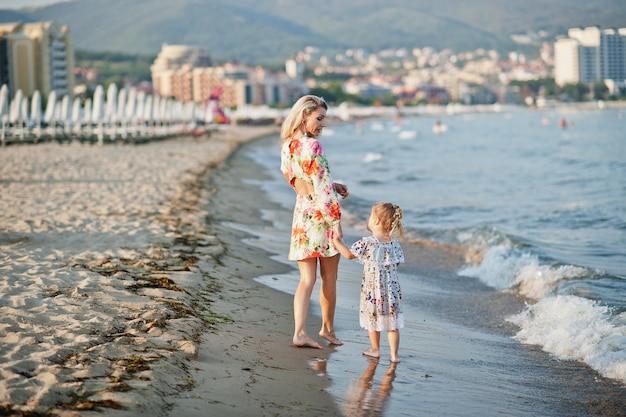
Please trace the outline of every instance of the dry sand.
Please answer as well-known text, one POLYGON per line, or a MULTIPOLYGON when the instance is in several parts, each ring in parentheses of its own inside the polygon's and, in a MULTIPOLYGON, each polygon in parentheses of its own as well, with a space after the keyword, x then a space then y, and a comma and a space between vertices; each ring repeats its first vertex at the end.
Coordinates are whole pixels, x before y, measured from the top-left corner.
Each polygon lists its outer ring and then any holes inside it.
MULTIPOLYGON (((241 243, 241 236, 213 222, 205 208, 216 194, 206 173, 220 166, 241 143, 276 132, 274 127, 239 128, 217 132, 210 137, 181 138, 138 145, 96 145, 49 143, 0 147, 0 385, 0 415, 38 415, 83 416, 101 414, 116 416, 223 416, 338 415, 333 399, 324 390, 328 380, 320 378, 329 349, 318 351, 289 347, 292 328, 291 297, 256 283, 252 277, 289 267, 272 262, 261 249, 241 243)), ((243 208, 220 207, 225 210, 247 210, 243 208)), ((234 187, 219 192, 240 192, 234 187)))

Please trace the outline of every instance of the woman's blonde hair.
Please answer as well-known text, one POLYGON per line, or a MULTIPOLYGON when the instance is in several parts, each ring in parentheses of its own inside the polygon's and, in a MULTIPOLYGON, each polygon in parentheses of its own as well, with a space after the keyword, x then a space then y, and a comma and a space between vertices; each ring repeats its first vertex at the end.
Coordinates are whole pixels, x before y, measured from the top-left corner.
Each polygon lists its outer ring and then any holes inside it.
POLYGON ((326 102, 323 98, 313 95, 305 95, 296 101, 289 112, 284 121, 281 128, 281 143, 292 138, 295 132, 299 129, 305 118, 307 116, 321 107, 328 110, 328 106, 326 102))
POLYGON ((380 220, 385 231, 391 236, 395 233, 402 235, 404 231, 402 221, 403 213, 399 206, 388 202, 378 202, 373 207, 373 211, 380 220))

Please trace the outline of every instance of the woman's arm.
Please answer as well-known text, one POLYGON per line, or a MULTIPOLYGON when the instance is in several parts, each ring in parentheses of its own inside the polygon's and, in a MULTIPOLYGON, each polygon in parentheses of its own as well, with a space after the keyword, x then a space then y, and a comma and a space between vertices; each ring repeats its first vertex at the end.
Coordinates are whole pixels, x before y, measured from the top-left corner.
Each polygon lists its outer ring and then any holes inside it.
POLYGON ((333 225, 339 222, 341 218, 341 210, 338 198, 331 178, 327 159, 322 149, 321 143, 316 140, 309 140, 303 147, 302 172, 311 180, 314 191, 315 204, 318 209, 320 214, 326 222, 333 225))

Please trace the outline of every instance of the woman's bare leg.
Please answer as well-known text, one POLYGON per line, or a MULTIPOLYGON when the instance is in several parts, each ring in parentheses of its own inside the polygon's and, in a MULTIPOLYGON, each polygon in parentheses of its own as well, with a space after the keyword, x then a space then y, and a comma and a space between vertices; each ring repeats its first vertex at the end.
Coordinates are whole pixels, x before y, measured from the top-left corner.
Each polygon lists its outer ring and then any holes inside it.
POLYGON ((293 345, 299 347, 309 347, 321 349, 323 347, 314 340, 310 338, 306 331, 306 321, 310 302, 310 298, 316 281, 317 267, 317 258, 311 258, 298 261, 298 265, 300 272, 300 279, 294 297, 293 305, 294 311, 294 319, 295 327, 293 339, 293 345))
POLYGON ((344 343, 336 337, 334 329, 334 319, 336 304, 336 285, 340 255, 337 255, 332 257, 320 258, 320 273, 322 281, 320 292, 320 302, 322 313, 322 325, 319 336, 327 340, 334 345, 341 345, 344 343))

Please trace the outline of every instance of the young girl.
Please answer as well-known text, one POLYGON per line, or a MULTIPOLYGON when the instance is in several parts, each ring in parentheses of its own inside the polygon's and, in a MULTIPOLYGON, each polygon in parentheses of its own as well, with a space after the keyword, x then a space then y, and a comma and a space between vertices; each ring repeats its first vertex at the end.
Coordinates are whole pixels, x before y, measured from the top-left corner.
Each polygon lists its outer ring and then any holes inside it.
POLYGON ((357 241, 349 248, 342 242, 340 233, 335 233, 334 238, 335 245, 341 254, 348 259, 354 259, 363 264, 364 269, 360 294, 360 325, 368 331, 371 348, 363 352, 367 357, 380 358, 380 331, 387 331, 388 340, 390 347, 390 359, 393 364, 400 361, 398 354, 400 337, 398 330, 404 326, 404 321, 400 306, 402 297, 397 272, 397 266, 404 261, 404 255, 398 240, 394 237, 395 233, 402 234, 403 230, 402 221, 402 212, 399 206, 386 202, 379 202, 372 207, 367 224, 367 229, 373 234, 357 241))

